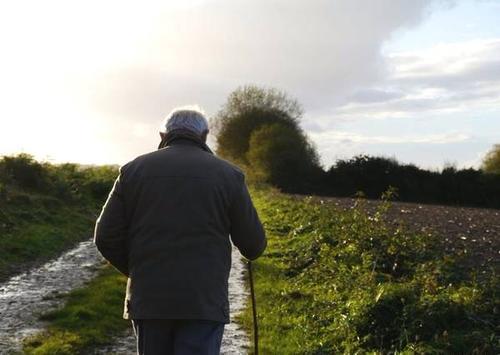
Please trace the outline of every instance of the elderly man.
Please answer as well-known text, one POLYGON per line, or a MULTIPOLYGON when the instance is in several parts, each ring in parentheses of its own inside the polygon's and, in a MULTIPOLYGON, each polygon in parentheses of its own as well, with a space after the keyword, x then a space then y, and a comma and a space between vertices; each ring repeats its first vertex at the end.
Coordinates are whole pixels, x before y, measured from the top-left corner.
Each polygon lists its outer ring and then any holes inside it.
POLYGON ((215 156, 206 144, 208 124, 203 114, 196 109, 175 109, 166 119, 160 132, 161 140, 158 150, 139 156, 122 167, 95 226, 94 241, 101 254, 117 269, 128 277, 123 319, 131 319, 137 339, 137 354, 219 354, 225 324, 229 323, 228 280, 231 265, 231 240, 245 258, 252 260, 262 255, 267 243, 264 231, 247 189, 244 175, 238 167, 215 156))

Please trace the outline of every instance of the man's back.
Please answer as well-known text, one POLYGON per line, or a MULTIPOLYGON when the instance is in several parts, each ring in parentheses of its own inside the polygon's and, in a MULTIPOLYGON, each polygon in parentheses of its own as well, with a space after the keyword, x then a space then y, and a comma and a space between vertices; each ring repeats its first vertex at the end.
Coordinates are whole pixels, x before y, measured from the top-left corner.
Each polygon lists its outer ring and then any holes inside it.
MULTIPOLYGON (((198 144, 188 139, 177 139, 165 148, 140 156, 122 167, 117 181, 107 203, 116 206, 101 216, 96 226, 96 236, 101 235, 104 241, 106 233, 112 233, 117 220, 125 221, 126 238, 124 239, 127 264, 122 272, 129 274, 123 318, 128 319, 206 319, 229 323, 227 282, 231 265, 231 246, 228 235, 246 258, 254 259, 262 253, 266 245, 265 234, 249 196, 244 180, 244 175, 237 167, 200 148, 198 144)), ((106 250, 106 242, 99 247, 106 250)))

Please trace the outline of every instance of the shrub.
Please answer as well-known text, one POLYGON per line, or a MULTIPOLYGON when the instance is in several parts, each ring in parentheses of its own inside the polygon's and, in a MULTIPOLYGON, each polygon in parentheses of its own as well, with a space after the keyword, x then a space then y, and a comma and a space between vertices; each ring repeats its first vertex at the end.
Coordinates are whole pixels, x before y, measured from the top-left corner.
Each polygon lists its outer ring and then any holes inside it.
POLYGON ((20 187, 30 189, 34 189, 41 188, 44 183, 44 170, 42 165, 34 160, 32 155, 22 153, 15 156, 3 156, 0 162, 0 172, 2 180, 20 187))
POLYGON ((483 160, 482 165, 482 170, 486 172, 486 173, 495 174, 500 174, 500 144, 495 144, 492 148, 486 155, 483 160))
POLYGON ((250 140, 249 149, 246 155, 246 158, 250 167, 250 174, 255 176, 257 180, 262 180, 271 184, 279 187, 286 191, 306 191, 310 192, 313 186, 307 186, 308 182, 312 182, 314 176, 319 176, 321 170, 318 167, 318 158, 314 149, 302 132, 292 127, 277 123, 264 125, 253 131, 250 140))

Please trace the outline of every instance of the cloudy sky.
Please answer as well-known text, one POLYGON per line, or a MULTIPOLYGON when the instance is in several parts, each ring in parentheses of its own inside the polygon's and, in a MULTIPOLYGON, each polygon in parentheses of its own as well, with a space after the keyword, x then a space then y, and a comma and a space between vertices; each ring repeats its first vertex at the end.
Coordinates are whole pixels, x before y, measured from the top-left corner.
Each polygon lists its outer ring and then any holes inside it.
POLYGON ((55 162, 106 163, 123 164, 138 155, 155 149, 158 143, 158 126, 171 109, 179 105, 198 104, 211 116, 216 113, 231 91, 244 83, 271 86, 284 90, 303 105, 305 113, 301 125, 317 146, 325 167, 356 154, 382 155, 435 170, 449 164, 465 167, 478 167, 482 157, 494 143, 500 142, 500 0, 310 0, 264 0, 92 1, 19 0, 0 3, 0 121, 0 155, 26 151, 39 159, 55 162))

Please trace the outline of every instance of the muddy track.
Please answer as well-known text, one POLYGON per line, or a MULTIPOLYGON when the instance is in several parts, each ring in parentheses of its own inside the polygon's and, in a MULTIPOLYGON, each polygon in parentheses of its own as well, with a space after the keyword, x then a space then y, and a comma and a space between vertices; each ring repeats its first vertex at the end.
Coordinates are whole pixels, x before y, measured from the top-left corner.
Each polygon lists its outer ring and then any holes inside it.
POLYGON ((15 276, 19 275, 23 273, 27 270, 32 270, 41 267, 46 264, 54 260, 67 251, 74 249, 80 242, 87 241, 92 233, 87 233, 83 235, 75 240, 68 241, 61 251, 51 256, 50 255, 38 256, 34 258, 29 260, 25 260, 8 266, 7 269, 0 273, 0 285, 4 284, 11 278, 15 276))
MULTIPOLYGON (((244 262, 236 248, 233 245, 232 258, 232 266, 229 278, 229 296, 231 320, 230 324, 225 325, 223 340, 222 341, 221 354, 247 354, 249 345, 248 338, 241 326, 234 322, 234 316, 243 310, 248 297, 248 292, 245 284, 246 280, 246 272, 244 262)), ((132 355, 136 354, 136 339, 133 331, 132 324, 122 337, 117 338, 113 344, 95 350, 92 354, 121 355, 132 355)))
MULTIPOLYGON (((47 323, 38 319, 39 315, 62 306, 65 300, 63 295, 76 288, 82 287, 95 276, 106 263, 91 240, 80 243, 74 248, 66 252, 55 260, 12 277, 0 285, 0 354, 13 354, 20 353, 23 338, 39 332, 44 329, 47 323)), ((244 278, 245 274, 244 264, 237 249, 233 247, 232 266, 229 282, 229 293, 231 312, 232 317, 243 309, 248 296, 244 278)), ((248 346, 246 333, 233 321, 225 327, 222 350, 223 354, 240 354, 245 353, 248 346)), ((135 338, 131 325, 122 337, 117 338, 113 344, 88 352, 92 354, 135 354, 135 338)))
POLYGON ((22 338, 40 331, 45 327, 47 323, 38 319, 39 314, 57 308, 63 304, 65 300, 62 296, 73 289, 81 287, 95 276, 105 262, 95 247, 92 240, 81 242, 74 248, 66 252, 56 259, 12 277, 5 282, 0 284, 0 354, 14 353, 20 349, 22 338))

